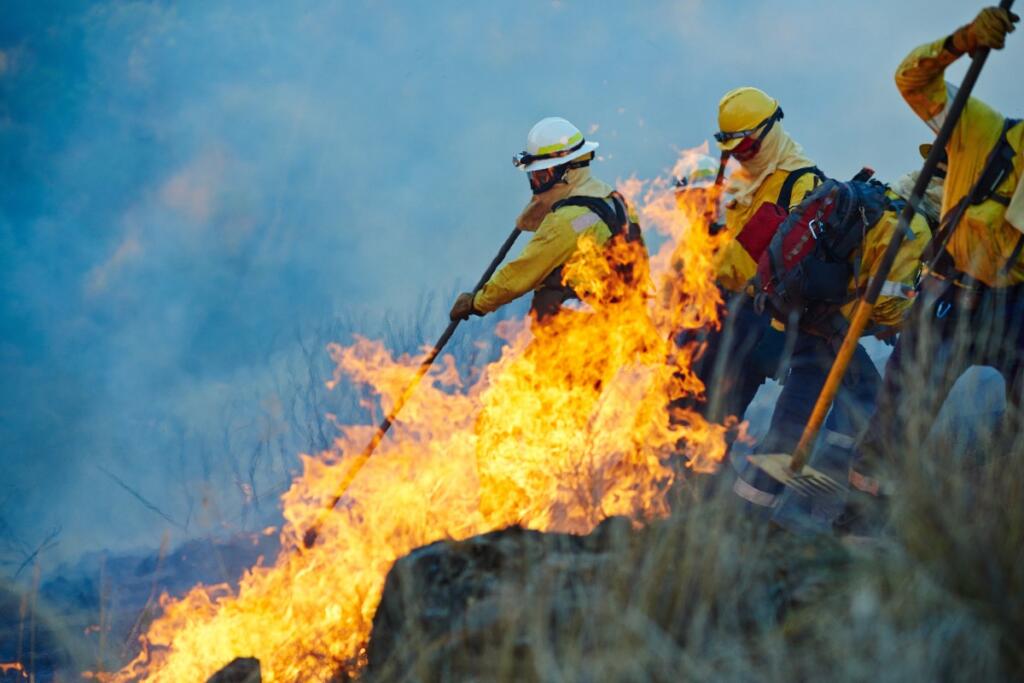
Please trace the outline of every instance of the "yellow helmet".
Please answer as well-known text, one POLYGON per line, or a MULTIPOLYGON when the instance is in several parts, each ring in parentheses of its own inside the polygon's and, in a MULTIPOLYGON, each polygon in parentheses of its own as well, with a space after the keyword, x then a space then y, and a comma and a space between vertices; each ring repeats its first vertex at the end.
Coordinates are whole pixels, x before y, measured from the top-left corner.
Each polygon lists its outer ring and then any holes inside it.
POLYGON ((766 124, 781 111, 777 101, 759 89, 747 86, 734 89, 726 93, 720 100, 718 114, 719 132, 714 135, 720 149, 732 150, 744 139, 766 124))

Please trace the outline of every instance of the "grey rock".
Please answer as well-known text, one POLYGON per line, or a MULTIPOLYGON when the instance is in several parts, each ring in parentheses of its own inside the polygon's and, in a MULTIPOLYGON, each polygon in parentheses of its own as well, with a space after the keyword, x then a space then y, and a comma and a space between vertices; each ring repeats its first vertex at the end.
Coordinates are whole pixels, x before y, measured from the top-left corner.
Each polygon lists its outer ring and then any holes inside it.
POLYGON ((261 683, 261 672, 259 660, 255 658, 250 657, 248 658, 237 658, 208 679, 207 683, 261 683))

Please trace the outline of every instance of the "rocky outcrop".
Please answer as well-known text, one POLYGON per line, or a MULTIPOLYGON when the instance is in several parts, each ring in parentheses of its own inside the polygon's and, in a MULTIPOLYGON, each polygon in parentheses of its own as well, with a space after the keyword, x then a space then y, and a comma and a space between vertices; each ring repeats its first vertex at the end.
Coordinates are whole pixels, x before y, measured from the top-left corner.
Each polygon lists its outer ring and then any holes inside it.
POLYGON ((621 517, 608 520, 587 536, 542 533, 514 527, 461 541, 441 541, 419 549, 398 561, 389 574, 373 624, 365 678, 370 681, 541 680, 565 666, 576 680, 657 678, 651 668, 714 646, 716 631, 735 639, 781 625, 788 610, 821 583, 823 564, 836 559, 835 547, 793 538, 738 519, 743 539, 694 517, 665 520, 638 530, 621 517))
POLYGON ((207 683, 261 683, 261 670, 259 660, 255 658, 240 658, 234 660, 207 680, 207 683))
POLYGON ((530 623, 515 623, 523 600, 540 600, 555 594, 561 597, 552 603, 549 617, 554 625, 573 614, 573 596, 581 596, 598 583, 597 575, 608 570, 614 539, 625 540, 632 534, 628 520, 613 517, 588 536, 549 534, 513 527, 457 542, 442 541, 419 549, 397 562, 387 578, 382 600, 375 616, 368 652, 368 676, 440 665, 457 652, 462 656, 476 654, 502 644, 515 649, 528 643, 530 623))

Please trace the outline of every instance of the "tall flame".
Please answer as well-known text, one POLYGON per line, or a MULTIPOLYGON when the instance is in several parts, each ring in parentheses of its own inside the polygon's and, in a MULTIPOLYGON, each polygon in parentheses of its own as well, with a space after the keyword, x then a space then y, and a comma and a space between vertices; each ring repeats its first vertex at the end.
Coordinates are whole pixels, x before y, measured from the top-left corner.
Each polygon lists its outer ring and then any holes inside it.
MULTIPOLYGON (((628 245, 609 259, 603 248, 586 241, 567 270, 589 310, 567 311, 541 326, 524 321, 504 324, 499 330, 506 342, 500 358, 467 387, 451 357, 443 357, 404 407, 389 438, 384 441, 322 526, 318 545, 300 551, 302 533, 334 495, 347 467, 374 433, 371 425, 344 426, 332 450, 303 458, 304 471, 284 496, 283 550, 273 566, 253 566, 235 591, 224 585, 197 586, 181 599, 161 598, 162 613, 141 640, 142 652, 119 673, 95 675, 103 681, 202 681, 237 656, 259 657, 265 681, 326 680, 341 669, 356 671, 365 661, 365 646, 387 572, 395 560, 416 547, 444 538, 460 539, 514 523, 541 530, 587 532, 608 515, 627 515, 638 521, 667 513, 666 490, 678 474, 676 460, 697 471, 712 471, 725 453, 725 426, 707 423, 696 413, 667 407, 671 400, 704 391, 689 365, 700 349, 696 341, 679 348, 671 340, 678 331, 716 325, 720 301, 711 262, 724 237, 708 234, 704 201, 679 200, 667 178, 646 182, 632 178, 618 188, 637 210, 649 239, 657 233, 664 242, 652 257, 646 285, 625 290, 605 275, 616 259, 628 258, 628 245)), ((359 337, 351 346, 330 346, 338 381, 344 376, 375 391, 387 411, 416 372, 417 358, 396 358, 380 343, 359 337)), ((682 154, 678 164, 691 163, 699 149, 682 154)))

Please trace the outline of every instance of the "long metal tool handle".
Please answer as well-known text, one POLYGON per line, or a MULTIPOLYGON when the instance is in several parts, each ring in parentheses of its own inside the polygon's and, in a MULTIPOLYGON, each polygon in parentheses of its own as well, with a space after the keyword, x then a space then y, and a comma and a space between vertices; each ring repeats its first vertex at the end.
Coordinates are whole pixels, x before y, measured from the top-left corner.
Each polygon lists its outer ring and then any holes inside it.
MULTIPOLYGON (((452 320, 419 366, 413 379, 398 398, 390 411, 378 427, 370 441, 361 453, 349 462, 347 471, 333 498, 319 513, 315 522, 304 534, 303 543, 306 548, 312 547, 316 540, 320 529, 326 516, 335 508, 352 482, 390 429, 395 418, 415 390, 421 380, 454 333, 461 320, 452 320)), ((510 234, 474 288, 473 293, 477 293, 490 279, 506 256, 521 233, 521 229, 516 228, 510 234)))
MULTIPOLYGON (((944 150, 966 104, 990 51, 987 47, 974 52, 971 64, 943 122, 911 193, 911 197, 900 213, 898 225, 878 267, 860 301, 836 359, 832 366, 800 440, 792 455, 789 468, 795 473, 801 472, 813 448, 820 430, 838 390, 864 330, 905 237, 907 229, 935 171, 944 150)), ((1009 10, 1014 0, 1002 0, 999 7, 1009 10)))

